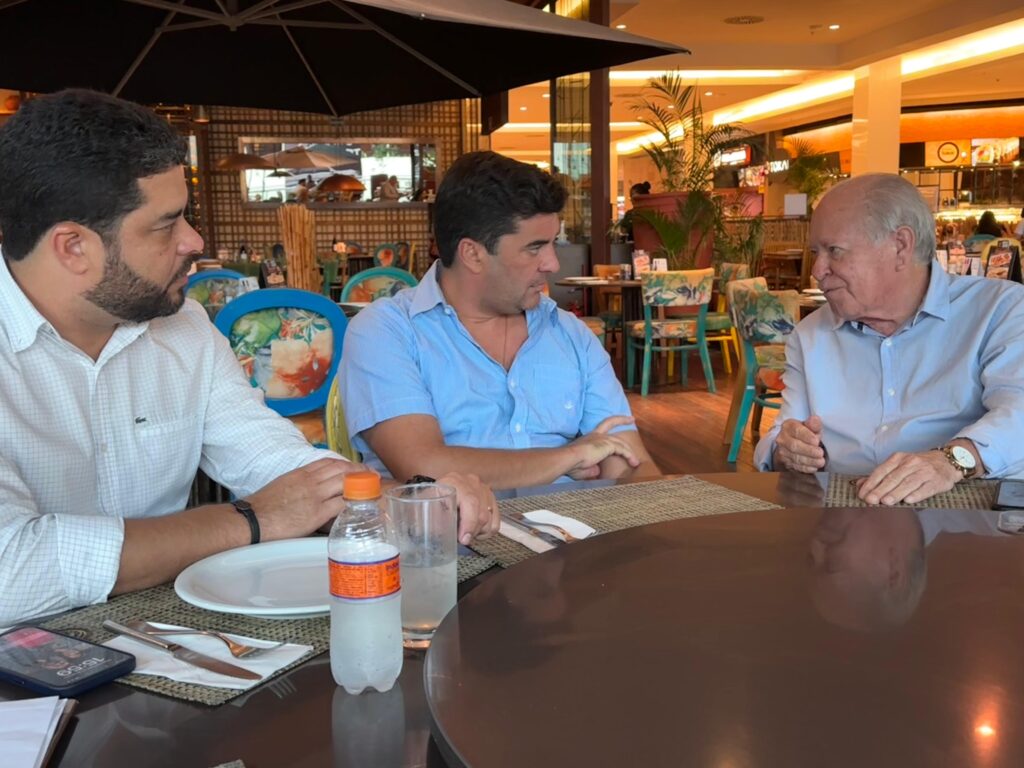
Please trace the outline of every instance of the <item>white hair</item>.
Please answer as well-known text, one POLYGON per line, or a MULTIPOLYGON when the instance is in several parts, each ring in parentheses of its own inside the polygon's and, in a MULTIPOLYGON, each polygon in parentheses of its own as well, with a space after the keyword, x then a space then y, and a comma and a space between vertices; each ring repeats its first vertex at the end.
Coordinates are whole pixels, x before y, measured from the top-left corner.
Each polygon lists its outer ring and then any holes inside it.
POLYGON ((936 241, 934 216, 916 187, 900 175, 887 173, 872 173, 853 177, 834 186, 829 193, 848 187, 850 193, 859 192, 866 216, 867 232, 876 242, 905 226, 911 229, 915 237, 915 258, 919 263, 928 264, 935 258, 936 241))

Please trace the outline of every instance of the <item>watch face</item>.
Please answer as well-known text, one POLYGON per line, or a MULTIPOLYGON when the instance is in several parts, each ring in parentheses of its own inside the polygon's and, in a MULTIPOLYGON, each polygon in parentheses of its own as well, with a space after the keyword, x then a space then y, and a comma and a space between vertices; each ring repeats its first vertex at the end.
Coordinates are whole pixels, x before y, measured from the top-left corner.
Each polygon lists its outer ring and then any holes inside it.
POLYGON ((973 469, 976 463, 973 454, 965 448, 961 446, 952 446, 951 451, 953 458, 961 465, 968 469, 973 469))

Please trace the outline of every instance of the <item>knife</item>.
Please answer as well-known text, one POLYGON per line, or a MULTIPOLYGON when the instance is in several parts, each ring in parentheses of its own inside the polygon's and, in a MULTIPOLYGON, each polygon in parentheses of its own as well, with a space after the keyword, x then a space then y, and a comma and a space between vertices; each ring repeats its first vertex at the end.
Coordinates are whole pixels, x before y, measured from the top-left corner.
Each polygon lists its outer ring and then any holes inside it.
POLYGON ((516 529, 529 534, 542 540, 547 543, 557 547, 566 544, 563 540, 557 537, 539 530, 527 524, 513 514, 505 513, 501 513, 501 519, 516 529))
POLYGON ((139 631, 111 620, 105 620, 102 625, 106 629, 168 652, 175 658, 186 663, 220 674, 232 677, 249 680, 262 680, 262 676, 244 668, 192 650, 178 644, 166 641, 156 636, 139 631))

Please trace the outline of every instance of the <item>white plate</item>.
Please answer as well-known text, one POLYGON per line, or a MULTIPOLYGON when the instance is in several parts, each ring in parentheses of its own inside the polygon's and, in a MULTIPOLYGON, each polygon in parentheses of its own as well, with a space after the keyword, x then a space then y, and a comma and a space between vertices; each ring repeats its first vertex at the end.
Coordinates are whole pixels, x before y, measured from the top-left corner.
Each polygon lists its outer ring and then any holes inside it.
POLYGON ((821 289, 810 288, 800 291, 804 294, 809 295, 823 295, 823 291, 821 289))
POLYGON ((355 309, 361 309, 366 307, 370 305, 370 302, 355 302, 347 301, 345 302, 338 302, 339 306, 343 308, 347 307, 355 309))
POLYGON ((266 618, 299 618, 329 612, 328 560, 326 536, 268 542, 226 551, 206 558, 186 568, 175 580, 175 591, 182 600, 198 607, 220 612, 250 615, 266 618))
POLYGON ((598 282, 607 282, 607 278, 603 278, 588 276, 569 276, 562 279, 567 282, 577 282, 581 283, 598 282))

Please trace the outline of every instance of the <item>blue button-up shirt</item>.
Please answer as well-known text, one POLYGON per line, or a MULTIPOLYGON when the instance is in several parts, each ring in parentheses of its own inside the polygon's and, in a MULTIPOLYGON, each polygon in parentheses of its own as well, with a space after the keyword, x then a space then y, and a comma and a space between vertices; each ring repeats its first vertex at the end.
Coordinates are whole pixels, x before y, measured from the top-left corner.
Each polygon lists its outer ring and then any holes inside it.
POLYGON ((950 276, 933 263, 926 295, 916 314, 889 338, 858 322, 838 320, 828 305, 816 311, 798 325, 787 341, 784 401, 775 425, 756 447, 754 464, 763 470, 771 469, 771 456, 780 427, 786 419, 804 420, 815 414, 823 420, 822 442, 828 452, 830 472, 867 474, 896 452, 918 452, 934 449, 958 437, 970 438, 977 447, 990 477, 1024 477, 1024 286, 1006 280, 950 276))
MULTIPOLYGON (((508 371, 479 347, 445 299, 438 282, 436 263, 417 287, 404 290, 391 299, 379 299, 360 312, 348 326, 339 373, 347 426, 367 465, 387 476, 387 471, 360 434, 380 422, 407 414, 425 414, 436 418, 447 445, 491 449, 557 448, 596 428, 607 416, 632 414, 601 341, 573 315, 560 309, 548 296, 542 296, 538 306, 526 311, 528 336, 508 371)), ((635 429, 629 425, 612 431, 635 429)))

